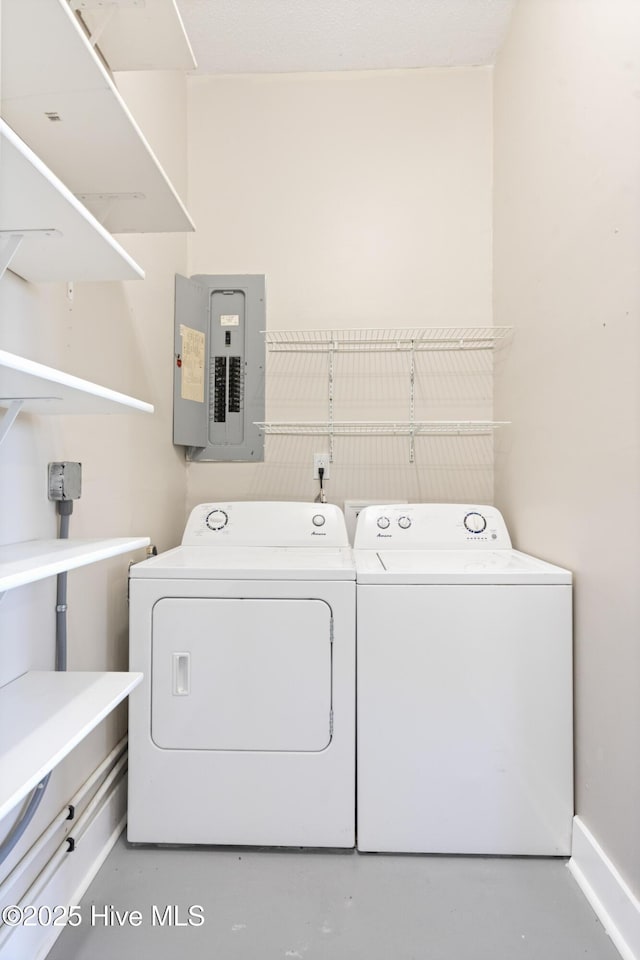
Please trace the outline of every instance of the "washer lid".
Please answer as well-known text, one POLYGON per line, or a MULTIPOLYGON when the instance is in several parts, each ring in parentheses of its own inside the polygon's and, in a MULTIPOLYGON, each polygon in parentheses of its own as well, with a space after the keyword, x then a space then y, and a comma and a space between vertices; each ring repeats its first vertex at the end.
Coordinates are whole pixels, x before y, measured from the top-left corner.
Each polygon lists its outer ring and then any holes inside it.
POLYGON ((132 566, 130 572, 131 578, 168 579, 231 579, 254 580, 355 580, 355 567, 351 548, 313 547, 232 547, 181 546, 132 566))
POLYGON ((358 583, 397 584, 571 584, 571 572, 515 550, 399 550, 375 551, 355 550, 358 583))

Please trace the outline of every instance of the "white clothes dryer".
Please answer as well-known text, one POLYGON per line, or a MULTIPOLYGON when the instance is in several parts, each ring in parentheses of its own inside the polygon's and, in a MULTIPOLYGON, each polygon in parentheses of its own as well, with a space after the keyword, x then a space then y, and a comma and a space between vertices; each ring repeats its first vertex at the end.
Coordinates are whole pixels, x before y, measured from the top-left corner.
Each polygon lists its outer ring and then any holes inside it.
POLYGON ((567 855, 571 852, 573 805, 572 669, 572 592, 570 572, 513 550, 501 513, 492 506, 412 504, 364 508, 359 517, 355 540, 357 579, 357 845, 359 850, 456 854, 567 855))
POLYGON ((143 672, 145 678, 130 701, 128 840, 151 843, 353 847, 355 843, 355 569, 341 510, 329 504, 237 502, 201 504, 191 512, 181 546, 132 567, 130 583, 130 669, 143 672))

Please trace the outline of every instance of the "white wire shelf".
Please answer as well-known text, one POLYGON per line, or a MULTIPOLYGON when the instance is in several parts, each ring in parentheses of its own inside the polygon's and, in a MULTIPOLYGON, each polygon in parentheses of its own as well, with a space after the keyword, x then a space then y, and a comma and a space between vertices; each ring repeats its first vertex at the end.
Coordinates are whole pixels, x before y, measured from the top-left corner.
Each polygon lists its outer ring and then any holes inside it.
POLYGON ((346 421, 317 422, 267 422, 255 424, 267 435, 330 436, 392 436, 407 437, 430 436, 470 436, 491 434, 495 429, 509 425, 509 421, 346 421))
POLYGON ((413 329, 395 329, 381 328, 330 330, 278 330, 264 331, 267 349, 272 352, 308 352, 325 353, 330 351, 339 352, 368 352, 474 350, 491 350, 512 331, 512 327, 425 327, 413 329))

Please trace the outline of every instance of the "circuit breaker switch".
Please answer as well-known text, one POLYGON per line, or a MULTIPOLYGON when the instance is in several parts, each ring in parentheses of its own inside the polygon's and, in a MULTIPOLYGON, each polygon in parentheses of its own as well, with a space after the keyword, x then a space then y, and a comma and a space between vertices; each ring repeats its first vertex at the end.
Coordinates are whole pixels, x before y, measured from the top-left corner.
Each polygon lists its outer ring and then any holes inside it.
POLYGON ((82 464, 78 462, 51 462, 48 466, 48 499, 55 501, 66 501, 79 499, 81 495, 81 482, 82 464))

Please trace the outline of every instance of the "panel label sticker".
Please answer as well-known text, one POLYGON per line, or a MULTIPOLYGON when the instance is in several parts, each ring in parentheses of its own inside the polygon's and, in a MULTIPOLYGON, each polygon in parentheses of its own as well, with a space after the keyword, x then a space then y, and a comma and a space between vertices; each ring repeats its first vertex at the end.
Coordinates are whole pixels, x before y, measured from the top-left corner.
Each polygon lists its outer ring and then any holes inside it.
POLYGON ((220 324, 222 327, 235 326, 239 326, 240 322, 240 316, 236 314, 237 315, 220 315, 220 324))
POLYGON ((205 333, 181 324, 180 329, 180 335, 182 339, 181 370, 182 375, 181 382, 181 398, 197 402, 204 403, 205 349, 205 333))

